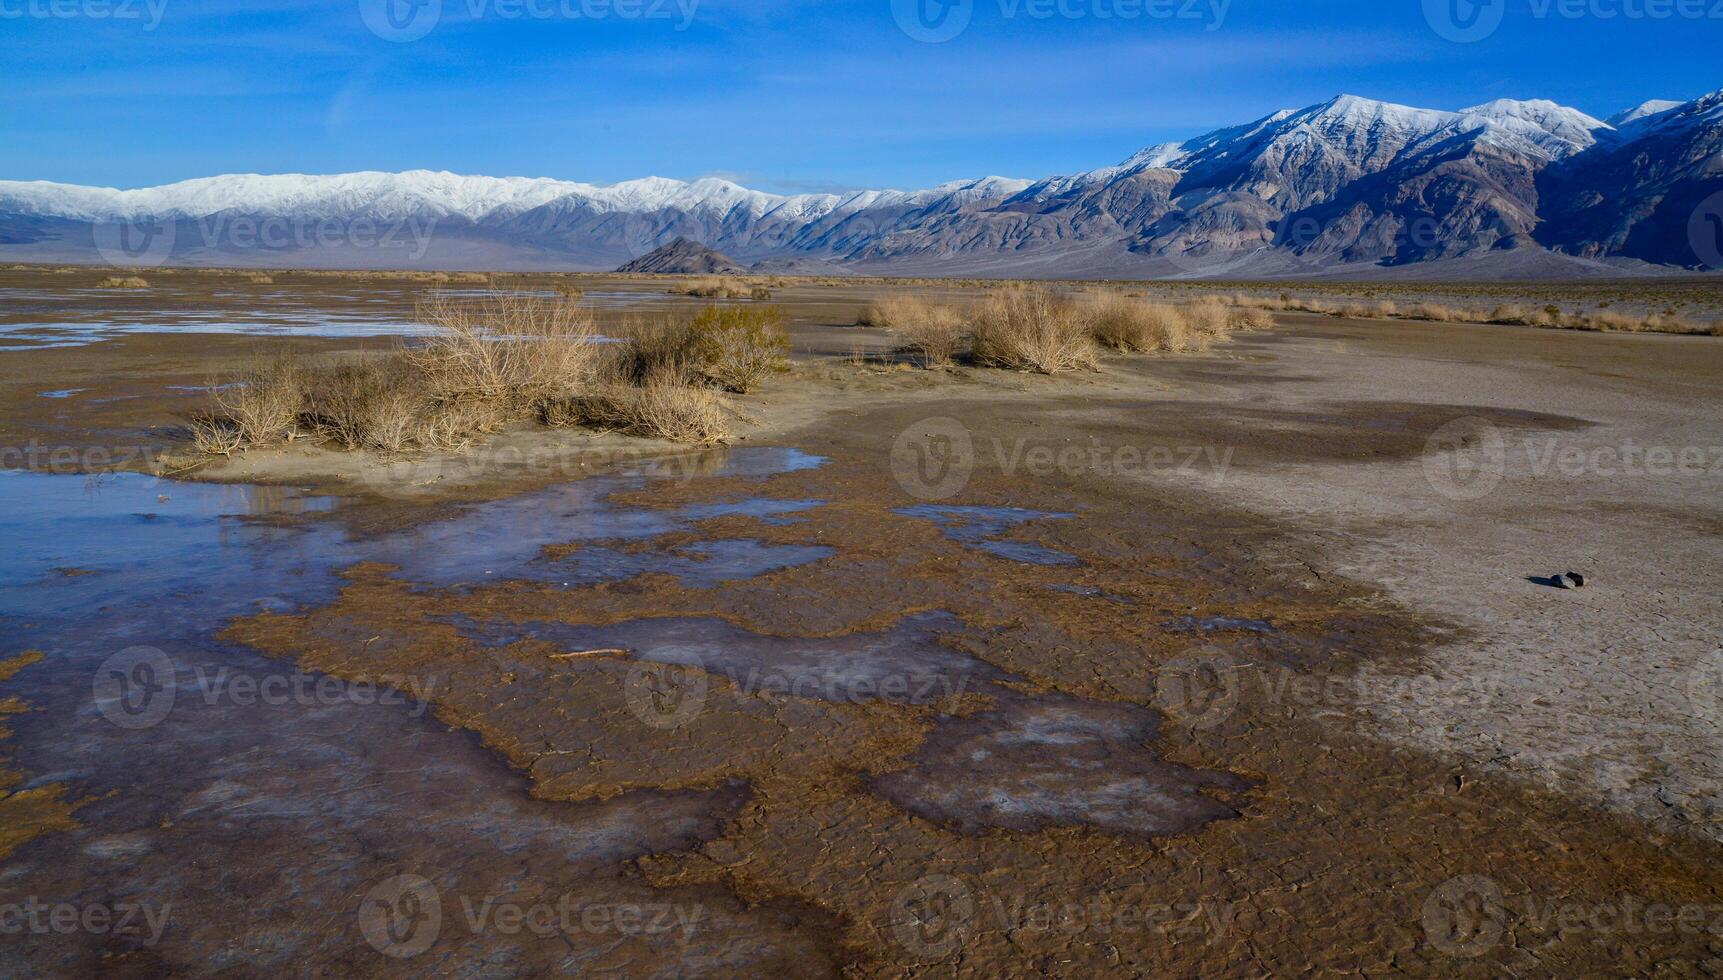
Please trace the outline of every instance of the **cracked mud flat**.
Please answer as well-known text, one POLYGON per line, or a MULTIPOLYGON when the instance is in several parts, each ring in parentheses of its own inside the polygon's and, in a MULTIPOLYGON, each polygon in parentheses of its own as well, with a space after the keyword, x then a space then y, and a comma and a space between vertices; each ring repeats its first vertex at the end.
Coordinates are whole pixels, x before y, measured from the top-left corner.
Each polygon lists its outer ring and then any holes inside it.
MULTIPOLYGON (((1323 970, 1424 975, 1704 975, 1723 966, 1723 855, 1697 822, 1645 821, 1586 782, 1525 779, 1450 746, 1384 730, 1382 704, 1430 726, 1455 717, 1486 719, 1506 737, 1528 712, 1520 692, 1482 685, 1468 699, 1423 697, 1453 642, 1487 643, 1489 627, 1419 600, 1447 595, 1439 580, 1416 593, 1340 561, 1322 522, 1292 523, 1241 494, 1298 465, 1416 473, 1430 433, 1463 412, 1516 435, 1593 433, 1600 425, 1583 407, 1385 398, 1329 388, 1302 402, 1280 393, 1331 371, 1323 336, 1251 340, 1216 358, 1132 363, 1097 380, 850 399, 831 420, 773 431, 778 448, 739 449, 691 479, 647 470, 460 500, 370 504, 289 490, 110 483, 59 541, 30 535, 31 512, 15 505, 4 653, 45 651, 3 686, 27 711, 10 716, 7 771, 82 805, 0 862, 0 906, 21 900, 172 904, 162 936, 21 935, 0 942, 4 973, 260 972, 659 975, 1238 975, 1323 970), (1023 437, 1044 445, 1226 446, 1235 450, 1224 484, 1169 475, 1006 472, 991 447, 1023 437), (146 737, 108 722, 89 693, 96 663, 139 642, 172 655, 182 696, 146 737), (890 466, 895 439, 937 417, 960 419, 977 447, 975 473, 956 498, 929 502, 904 491, 890 466), (261 678, 285 672, 344 685, 332 698, 259 707, 203 697, 204 674, 224 668, 261 678), (567 905, 578 913, 540 933, 495 912, 567 905), (377 681, 401 697, 358 703, 377 681), (945 528, 927 515, 978 507, 945 528)), ((83 498, 57 484, 33 497, 68 530, 83 498)), ((1664 766, 1700 775, 1695 742, 1670 741, 1664 766)), ((790 389, 763 417, 820 397, 790 389)))
MULTIPOLYGON (((472 730, 530 779, 534 796, 578 805, 642 791, 702 792, 740 779, 754 791, 718 839, 636 862, 653 886, 716 888, 745 900, 816 908, 838 924, 827 953, 850 971, 1069 975, 1354 969, 1435 975, 1710 968, 1722 876, 1714 844, 1654 831, 1589 805, 1364 736, 1362 705, 1285 694, 1354 674, 1362 664, 1413 673, 1430 625, 1355 584, 1268 578, 1247 557, 1271 550, 1281 533, 1272 525, 1174 496, 1114 499, 1068 480, 1047 488, 978 471, 969 495, 984 505, 1083 514, 1083 521, 1027 521, 1009 532, 1019 541, 1080 557, 1075 567, 1012 560, 948 538, 921 518, 894 513, 899 493, 849 425, 842 433, 799 440, 830 462, 817 469, 754 480, 692 481, 618 495, 612 502, 677 512, 693 504, 756 495, 828 502, 787 526, 731 514, 701 524, 704 534, 833 548, 830 559, 702 589, 661 574, 572 588, 508 581, 457 592, 427 591, 380 565, 354 569, 338 602, 299 616, 262 615, 234 624, 226 637, 340 676, 429 670, 449 680, 437 717, 472 730), (1202 647, 1263 679, 1231 689, 1221 714, 1187 718, 1165 704, 1166 668, 1193 652, 1184 615, 1212 625, 1202 647), (1690 927, 1649 933, 1557 928, 1551 910, 1611 911, 1623 898, 1687 908, 1690 927), (878 669, 898 661, 907 644, 926 647, 922 662, 969 681, 933 702, 876 696, 878 669), (1477 950, 1445 930, 1480 879, 1503 927, 1477 950)), ((861 431, 898 432, 918 419, 915 408, 888 410, 861 431)), ((995 404, 968 417, 978 433, 998 423, 995 404)))

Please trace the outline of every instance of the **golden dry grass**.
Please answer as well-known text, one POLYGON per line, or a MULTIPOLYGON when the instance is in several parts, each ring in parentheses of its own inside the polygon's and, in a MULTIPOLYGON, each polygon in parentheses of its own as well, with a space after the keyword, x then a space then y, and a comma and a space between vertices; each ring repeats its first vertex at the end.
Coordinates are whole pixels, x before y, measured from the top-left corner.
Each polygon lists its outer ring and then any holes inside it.
POLYGON ((1150 302, 1116 293, 1102 293, 1090 296, 1084 302, 1083 314, 1088 321, 1091 333, 1098 344, 1113 350, 1129 353, 1194 351, 1206 347, 1209 339, 1193 329, 1188 312, 1183 308, 1167 304, 1150 302))
POLYGON ((1220 300, 1208 299, 1195 302, 1186 307, 1186 315, 1191 329, 1195 335, 1211 342, 1225 338, 1231 329, 1232 315, 1231 308, 1220 300))
POLYGON ((541 420, 550 427, 586 425, 696 446, 719 445, 729 441, 731 412, 720 394, 708 388, 690 385, 672 375, 654 374, 638 386, 610 385, 581 396, 547 403, 541 420))
POLYGON ((751 298, 752 290, 742 284, 716 277, 703 277, 672 286, 668 291, 671 295, 679 295, 700 298, 721 298, 732 299, 751 298))
POLYGON ((418 318, 436 329, 424 346, 408 349, 407 355, 436 397, 447 400, 473 399, 529 402, 564 393, 567 387, 590 377, 598 357, 597 334, 590 312, 565 299, 545 299, 525 294, 497 294, 474 301, 457 301, 439 295, 420 307, 418 318))
POLYGON ((131 276, 110 276, 101 280, 98 284, 98 288, 125 289, 146 289, 150 288, 149 282, 141 277, 131 276))
POLYGON ((420 306, 419 319, 437 328, 429 338, 393 351, 306 361, 286 357, 264 358, 232 383, 214 388, 212 408, 187 418, 193 444, 203 453, 225 455, 307 434, 337 448, 389 454, 462 449, 478 437, 530 419, 550 425, 588 424, 696 445, 712 445, 729 439, 732 413, 713 383, 744 393, 787 365, 788 337, 782 312, 773 307, 709 308, 693 318, 640 320, 625 326, 618 344, 600 343, 589 314, 568 301, 512 293, 463 302, 439 296, 420 306))
POLYGON ((857 325, 893 329, 910 326, 928 318, 934 306, 919 297, 899 294, 883 297, 875 301, 858 317, 857 325))
POLYGON ((1041 286, 1008 287, 990 293, 970 320, 974 360, 984 366, 1051 374, 1098 367, 1097 349, 1087 324, 1074 303, 1041 286))
POLYGON ((885 298, 873 305, 864 317, 871 325, 886 328, 901 338, 900 350, 913 356, 928 368, 942 367, 951 363, 968 344, 968 328, 961 314, 949 307, 929 303, 915 297, 899 296, 885 298))

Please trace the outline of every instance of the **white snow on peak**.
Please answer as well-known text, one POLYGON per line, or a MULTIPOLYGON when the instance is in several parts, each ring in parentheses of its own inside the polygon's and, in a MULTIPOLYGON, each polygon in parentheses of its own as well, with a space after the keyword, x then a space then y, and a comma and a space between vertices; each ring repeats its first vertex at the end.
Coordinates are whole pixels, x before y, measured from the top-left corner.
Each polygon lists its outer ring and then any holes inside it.
POLYGON ((1121 169, 1145 169, 1174 168, 1188 153, 1185 143, 1165 143, 1146 148, 1129 158, 1121 165, 1121 169))
POLYGON ((667 209, 725 214, 740 208, 756 218, 772 213, 793 220, 812 220, 840 210, 854 210, 882 203, 926 203, 957 194, 970 199, 1016 193, 1030 182, 997 177, 955 182, 916 192, 883 191, 785 196, 755 191, 715 177, 686 182, 655 176, 604 186, 542 178, 497 178, 426 171, 398 173, 369 172, 337 175, 225 175, 136 190, 74 186, 43 181, 0 181, 0 210, 85 221, 123 221, 142 217, 198 219, 225 212, 274 217, 399 220, 414 216, 459 217, 474 221, 514 216, 547 205, 629 213, 647 213, 667 209))
POLYGON ((1611 128, 1610 124, 1592 117, 1581 111, 1546 100, 1526 100, 1500 99, 1461 111, 1467 115, 1476 115, 1499 121, 1516 120, 1534 125, 1548 133, 1576 143, 1588 143, 1596 138, 1589 134, 1611 128))
MULTIPOLYGON (((271 217, 400 220, 416 217, 504 220, 537 209, 637 213, 671 210, 720 217, 736 214, 804 223, 878 207, 928 208, 945 201, 955 206, 1027 193, 1039 200, 1154 168, 1186 173, 1205 166, 1298 147, 1345 154, 1376 167, 1409 153, 1463 139, 1557 160, 1591 147, 1612 127, 1577 110, 1546 101, 1501 99, 1455 112, 1420 108, 1343 95, 1312 107, 1283 110, 1243 126, 1219 130, 1188 141, 1147 147, 1116 166, 1033 182, 1000 177, 954 182, 918 191, 879 190, 786 196, 755 191, 713 176, 689 182, 653 176, 605 186, 543 178, 469 176, 421 170, 398 173, 367 172, 335 175, 227 175, 133 190, 77 186, 40 181, 0 181, 0 210, 83 221, 122 221, 140 218, 199 219, 225 212, 271 217)), ((1723 118, 1722 92, 1688 103, 1652 101, 1612 119, 1616 125, 1639 127, 1676 119, 1723 118)))
POLYGON ((1610 121, 1626 136, 1633 139, 1667 127, 1679 127, 1723 122, 1723 89, 1690 101, 1652 100, 1617 115, 1610 121))
POLYGON ((1182 143, 1165 143, 1144 148, 1120 164, 1070 176, 1047 178, 1032 185, 1033 197, 1043 199, 1102 184, 1146 169, 1163 168, 1186 173, 1203 165, 1231 160, 1269 146, 1321 144, 1343 148, 1350 154, 1384 160, 1451 139, 1468 136, 1523 153, 1558 159, 1591 147, 1610 126, 1580 111, 1545 100, 1525 101, 1502 99, 1460 111, 1425 109, 1343 94, 1326 102, 1301 109, 1285 109, 1243 126, 1218 130, 1182 143))
POLYGON ((1412 150, 1464 135, 1518 152, 1556 158, 1565 157, 1596 144, 1598 131, 1607 131, 1610 127, 1580 111, 1546 101, 1499 100, 1456 112, 1412 107, 1346 95, 1293 114, 1285 120, 1288 127, 1317 135, 1328 141, 1393 149, 1393 143, 1412 150))
POLYGON ((1608 120, 1609 124, 1618 129, 1624 129, 1635 124, 1650 120, 1687 104, 1679 101, 1669 100, 1649 100, 1637 106, 1619 113, 1608 120))
POLYGON ((1451 120, 1452 114, 1436 110, 1423 109, 1344 94, 1332 100, 1287 116, 1307 126, 1366 133, 1388 129, 1416 132, 1427 132, 1440 128, 1451 120))

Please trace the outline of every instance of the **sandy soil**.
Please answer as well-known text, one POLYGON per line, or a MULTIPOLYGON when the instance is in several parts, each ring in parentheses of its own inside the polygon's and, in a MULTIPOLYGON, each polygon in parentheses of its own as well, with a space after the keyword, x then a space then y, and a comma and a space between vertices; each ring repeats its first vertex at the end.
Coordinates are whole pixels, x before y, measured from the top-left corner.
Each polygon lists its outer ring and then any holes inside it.
MULTIPOLYGON (((692 945, 645 941, 608 946, 590 962, 631 972, 885 976, 1280 975, 1314 970, 1425 975, 1702 975, 1723 970, 1723 864, 1718 835, 1718 543, 1721 473, 1617 475, 1594 448, 1695 447, 1714 464, 1723 341, 1296 318, 1201 357, 1110 359, 1101 373, 1054 379, 973 370, 933 373, 847 363, 847 351, 888 342, 847 325, 869 286, 797 308, 797 371, 743 406, 754 422, 742 447, 793 446, 822 465, 715 475, 687 470, 608 498, 627 515, 687 515, 675 530, 615 539, 571 532, 544 560, 613 562, 639 571, 592 581, 512 576, 440 582, 414 563, 434 560, 439 526, 657 448, 578 434, 512 433, 478 461, 345 462, 302 446, 201 475, 310 485, 352 498, 327 518, 358 542, 420 533, 410 557, 349 568, 333 600, 235 618, 218 639, 345 680, 434 675, 433 712, 442 725, 476 734, 542 805, 611 830, 578 868, 539 868, 544 829, 489 850, 455 809, 370 852, 363 874, 329 868, 342 892, 254 893, 259 910, 309 903, 348 923, 366 886, 421 874, 440 894, 539 893, 577 877, 579 894, 708 902, 723 922, 692 945), (798 555, 733 576, 696 574, 701 546, 709 563, 798 555), (622 829, 661 812, 684 829, 628 836, 622 829), (1591 581, 1568 592, 1529 579, 1572 569, 1591 581), (459 862, 436 861, 433 832, 467 848, 459 862), (1563 448, 1588 451, 1564 470, 1563 448)), ((182 336, 2 355, 8 442, 37 436, 85 447, 116 437, 161 446, 169 430, 31 401, 20 393, 47 375, 66 387, 137 386, 137 416, 170 416, 178 402, 145 391, 232 351, 182 336)), ((490 963, 502 974, 568 965, 568 936, 443 935, 426 959, 375 957, 357 928, 295 946, 308 922, 271 920, 265 948, 302 966, 404 975, 490 963)), ((174 879, 201 927, 123 960, 141 971, 191 972, 240 925, 192 867, 174 879)), ((19 847, 11 874, 41 890, 78 887, 84 866, 47 834, 19 847)), ((33 947, 21 963, 89 964, 92 951, 33 947)))
MULTIPOLYGON (((1723 833, 1723 709, 1717 668, 1723 646, 1723 414, 1723 345, 1681 338, 1561 337, 1465 328, 1294 319, 1273 349, 1273 384, 1213 385, 1204 393, 1230 409, 1283 418, 1311 407, 1373 400, 1388 392, 1407 402, 1440 406, 1457 432, 1478 438, 1475 473, 1455 475, 1439 429, 1428 453, 1402 463, 1368 466, 1304 459, 1229 473, 1225 492, 1230 502, 1288 521, 1302 543, 1288 557, 1318 574, 1373 583, 1406 606, 1451 622, 1456 635, 1427 654, 1453 696, 1361 700, 1378 719, 1376 733, 1540 782, 1666 826, 1716 837, 1723 833), (1465 422, 1503 409, 1559 413, 1587 423, 1570 431, 1511 431, 1465 422), (1592 578, 1584 591, 1563 591, 1536 580, 1576 570, 1592 578), (1463 696, 1480 684, 1497 693, 1490 701, 1463 696)), ((1384 692, 1388 686, 1361 682, 1360 692, 1384 692)))

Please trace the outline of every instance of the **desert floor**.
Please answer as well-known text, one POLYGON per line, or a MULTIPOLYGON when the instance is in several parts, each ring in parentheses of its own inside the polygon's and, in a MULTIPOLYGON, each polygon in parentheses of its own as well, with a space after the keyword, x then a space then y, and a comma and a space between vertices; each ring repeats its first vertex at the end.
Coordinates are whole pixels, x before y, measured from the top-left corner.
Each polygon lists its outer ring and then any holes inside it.
MULTIPOLYGON (((690 452, 608 433, 512 431, 464 456, 367 460, 299 444, 159 478, 183 457, 176 421, 263 342, 331 352, 400 342, 364 334, 368 321, 408 324, 422 283, 280 275, 268 286, 210 273, 168 273, 136 293, 94 289, 93 273, 0 273, 0 495, 0 541, 14 557, 0 594, 0 972, 15 974, 218 972, 708 975, 1263 975, 1319 970, 1411 975, 1718 975, 1723 960, 1723 340, 1287 315, 1202 355, 1106 358, 1100 372, 1054 377, 897 364, 881 331, 853 326, 881 284, 790 283, 777 291, 793 320, 794 369, 742 403, 745 436, 727 450, 690 452), (1582 590, 1546 581, 1569 570, 1588 577, 1582 590)), ((584 279, 601 320, 696 303, 649 280, 584 279)), ((948 283, 912 288, 961 303, 974 289, 948 283)))

